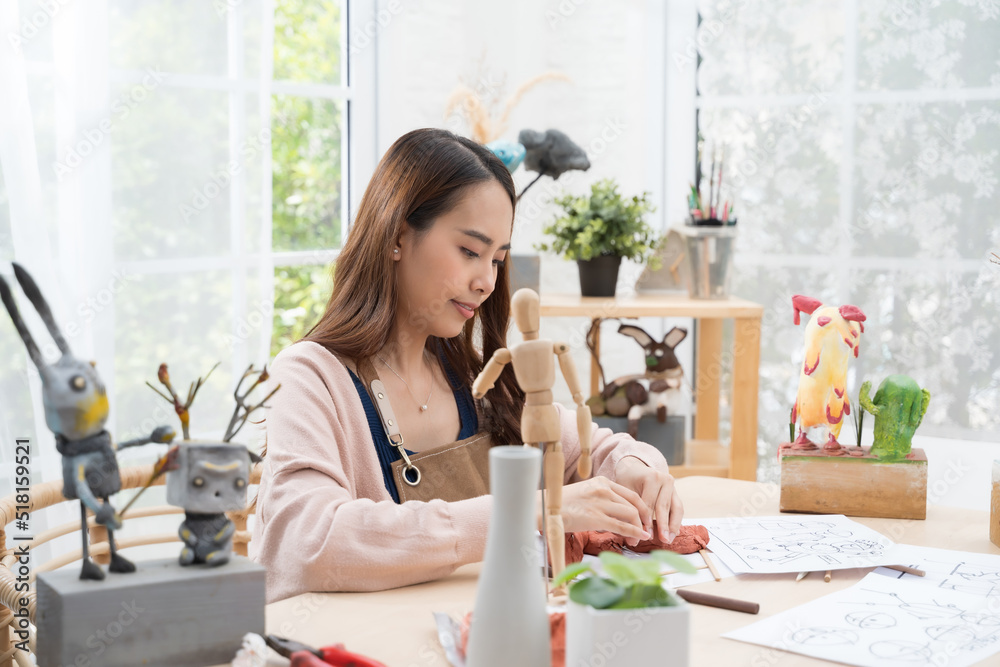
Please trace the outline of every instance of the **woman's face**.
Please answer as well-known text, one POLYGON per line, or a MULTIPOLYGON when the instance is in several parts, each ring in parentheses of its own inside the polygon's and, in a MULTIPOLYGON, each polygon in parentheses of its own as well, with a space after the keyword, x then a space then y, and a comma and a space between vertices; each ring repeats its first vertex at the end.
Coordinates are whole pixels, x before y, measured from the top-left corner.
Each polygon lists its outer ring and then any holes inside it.
POLYGON ((456 207, 436 220, 425 234, 419 238, 408 225, 399 240, 399 253, 393 253, 399 297, 397 326, 400 330, 446 338, 458 336, 475 311, 493 292, 499 266, 506 261, 510 245, 513 211, 509 197, 501 185, 493 180, 470 188, 456 207))

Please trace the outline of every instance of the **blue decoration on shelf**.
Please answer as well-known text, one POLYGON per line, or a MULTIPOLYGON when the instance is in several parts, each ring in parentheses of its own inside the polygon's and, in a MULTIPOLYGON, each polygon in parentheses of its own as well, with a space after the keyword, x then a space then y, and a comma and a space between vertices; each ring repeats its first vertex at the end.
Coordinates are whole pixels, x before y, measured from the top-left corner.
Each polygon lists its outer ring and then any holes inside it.
POLYGON ((526 155, 526 149, 522 144, 506 140, 497 140, 492 142, 487 143, 486 147, 498 156, 511 173, 515 172, 521 165, 526 155))

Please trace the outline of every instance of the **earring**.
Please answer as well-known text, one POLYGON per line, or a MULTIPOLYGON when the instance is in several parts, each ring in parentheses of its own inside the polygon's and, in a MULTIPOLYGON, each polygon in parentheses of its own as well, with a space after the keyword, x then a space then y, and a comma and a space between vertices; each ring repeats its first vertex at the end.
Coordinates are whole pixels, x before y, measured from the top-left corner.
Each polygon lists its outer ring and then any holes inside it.
POLYGON ((400 251, 399 250, 398 248, 397 248, 393 250, 394 254, 396 254, 398 255, 400 251))

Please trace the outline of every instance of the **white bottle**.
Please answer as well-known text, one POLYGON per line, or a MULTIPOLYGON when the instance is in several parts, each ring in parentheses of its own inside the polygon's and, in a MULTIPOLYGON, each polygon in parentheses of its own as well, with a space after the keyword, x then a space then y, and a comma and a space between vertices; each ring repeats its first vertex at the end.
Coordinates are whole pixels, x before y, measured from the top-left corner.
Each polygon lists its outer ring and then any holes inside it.
POLYGON ((549 621, 546 606, 546 591, 537 544, 536 511, 536 492, 541 473, 542 453, 533 447, 499 446, 490 449, 490 489, 494 500, 483 567, 479 578, 467 652, 467 667, 551 667, 551 655, 549 621))

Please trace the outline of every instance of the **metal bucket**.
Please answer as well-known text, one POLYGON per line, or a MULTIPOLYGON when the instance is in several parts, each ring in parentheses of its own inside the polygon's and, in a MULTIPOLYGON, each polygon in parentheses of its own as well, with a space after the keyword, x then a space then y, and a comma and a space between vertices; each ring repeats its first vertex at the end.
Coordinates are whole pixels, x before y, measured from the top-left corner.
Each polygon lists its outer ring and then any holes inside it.
POLYGON ((687 269, 684 273, 689 295, 692 299, 728 299, 733 249, 737 229, 733 226, 714 227, 710 226, 683 226, 675 229, 685 238, 686 256, 684 263, 687 269))

